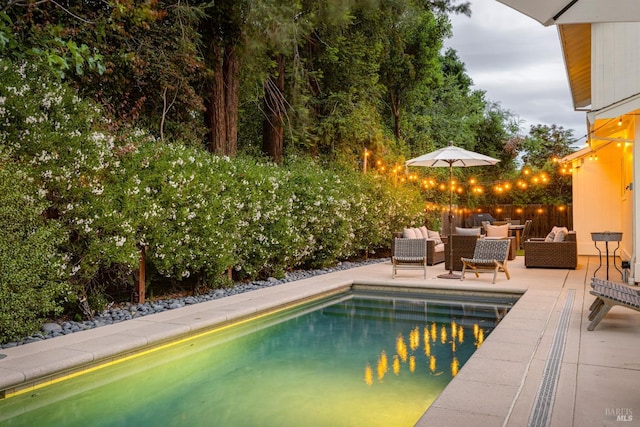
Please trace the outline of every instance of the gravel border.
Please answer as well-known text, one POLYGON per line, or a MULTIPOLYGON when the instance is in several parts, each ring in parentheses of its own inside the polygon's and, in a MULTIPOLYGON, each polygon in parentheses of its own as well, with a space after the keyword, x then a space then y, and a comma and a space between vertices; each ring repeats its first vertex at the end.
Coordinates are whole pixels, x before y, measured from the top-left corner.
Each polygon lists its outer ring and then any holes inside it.
POLYGON ((93 319, 80 322, 70 321, 45 323, 40 332, 24 338, 20 341, 9 342, 4 344, 0 344, 0 349, 10 348, 77 332, 137 318, 148 315, 221 298, 281 284, 367 265, 389 261, 389 258, 374 259, 354 262, 348 261, 338 263, 336 266, 313 270, 297 270, 286 273, 284 278, 278 279, 271 277, 266 280, 262 280, 245 283, 236 283, 232 288, 214 289, 203 295, 192 296, 147 302, 143 304, 131 303, 125 303, 118 307, 110 308, 97 315, 93 319))

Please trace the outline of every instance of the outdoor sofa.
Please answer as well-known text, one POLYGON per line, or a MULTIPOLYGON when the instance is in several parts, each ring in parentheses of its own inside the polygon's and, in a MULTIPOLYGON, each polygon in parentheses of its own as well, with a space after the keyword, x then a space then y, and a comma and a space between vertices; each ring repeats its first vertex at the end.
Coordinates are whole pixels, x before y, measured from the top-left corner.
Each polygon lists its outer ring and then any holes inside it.
POLYGON ((525 266, 528 268, 532 267, 539 268, 556 268, 577 269, 577 241, 575 231, 569 231, 562 241, 550 241, 544 238, 531 238, 524 242, 524 246, 525 266))

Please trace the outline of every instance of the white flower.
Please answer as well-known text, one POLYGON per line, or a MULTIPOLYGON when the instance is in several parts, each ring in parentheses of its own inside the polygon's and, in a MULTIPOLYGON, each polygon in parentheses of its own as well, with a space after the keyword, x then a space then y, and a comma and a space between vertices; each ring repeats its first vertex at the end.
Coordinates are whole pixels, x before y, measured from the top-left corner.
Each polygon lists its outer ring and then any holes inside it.
POLYGON ((91 192, 96 195, 101 195, 104 191, 104 187, 101 185, 97 185, 92 188, 91 192))

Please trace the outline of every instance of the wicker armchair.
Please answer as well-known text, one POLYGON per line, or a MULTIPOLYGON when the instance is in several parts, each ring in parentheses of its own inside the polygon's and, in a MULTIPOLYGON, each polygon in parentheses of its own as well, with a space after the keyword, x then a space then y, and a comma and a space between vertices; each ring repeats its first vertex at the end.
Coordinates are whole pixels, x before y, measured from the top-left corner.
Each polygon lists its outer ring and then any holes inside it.
POLYGON ((577 244, 576 233, 572 231, 567 234, 564 241, 558 242, 548 242, 543 238, 532 238, 524 242, 525 264, 526 267, 555 268, 577 269, 577 244))
POLYGON ((408 239, 402 238, 400 239, 394 239, 394 246, 391 258, 392 264, 392 278, 395 278, 398 269, 423 269, 423 277, 426 278, 427 270, 427 260, 426 239, 408 239))
MULTIPOLYGON (((446 251, 436 251, 436 241, 434 240, 426 239, 427 251, 427 265, 432 266, 436 264, 441 263, 445 261, 445 255, 446 251)), ((394 232, 392 237, 391 248, 391 253, 394 254, 395 238, 403 238, 403 232, 394 232)))
POLYGON ((451 235, 453 242, 453 268, 450 269, 449 264, 450 263, 449 256, 449 238, 442 237, 445 244, 444 256, 445 260, 445 270, 462 271, 463 265, 461 257, 472 258, 475 250, 476 243, 479 237, 474 235, 461 235, 455 234, 451 235))

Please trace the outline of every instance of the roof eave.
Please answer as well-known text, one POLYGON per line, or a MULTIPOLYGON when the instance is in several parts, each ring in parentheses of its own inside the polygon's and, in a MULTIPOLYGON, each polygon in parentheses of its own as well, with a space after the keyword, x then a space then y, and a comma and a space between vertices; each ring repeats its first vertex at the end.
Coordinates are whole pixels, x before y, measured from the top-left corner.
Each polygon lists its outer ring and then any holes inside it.
POLYGON ((587 109, 591 104, 591 23, 584 24, 562 24, 557 26, 566 70, 570 88, 575 111, 587 109))

